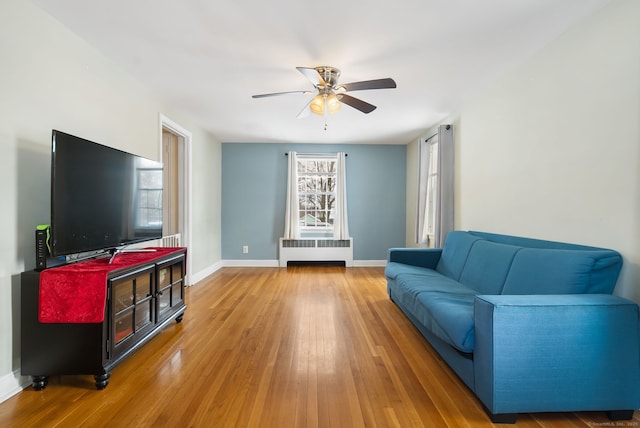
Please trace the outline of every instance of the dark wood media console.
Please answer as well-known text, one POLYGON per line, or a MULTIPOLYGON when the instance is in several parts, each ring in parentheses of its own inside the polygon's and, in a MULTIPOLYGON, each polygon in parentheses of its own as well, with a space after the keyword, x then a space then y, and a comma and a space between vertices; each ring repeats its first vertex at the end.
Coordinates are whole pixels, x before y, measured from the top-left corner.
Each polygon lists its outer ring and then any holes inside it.
MULTIPOLYGON (((184 281, 186 266, 186 248, 177 248, 171 252, 146 261, 110 271, 107 278, 104 320, 98 323, 44 323, 39 321, 39 301, 40 271, 23 272, 21 279, 21 373, 32 377, 32 385, 37 391, 46 387, 48 376, 89 374, 94 376, 97 389, 103 389, 108 385, 111 369, 174 320, 180 323, 186 308, 184 294, 184 281)), ((127 257, 125 253, 117 257, 127 257)))

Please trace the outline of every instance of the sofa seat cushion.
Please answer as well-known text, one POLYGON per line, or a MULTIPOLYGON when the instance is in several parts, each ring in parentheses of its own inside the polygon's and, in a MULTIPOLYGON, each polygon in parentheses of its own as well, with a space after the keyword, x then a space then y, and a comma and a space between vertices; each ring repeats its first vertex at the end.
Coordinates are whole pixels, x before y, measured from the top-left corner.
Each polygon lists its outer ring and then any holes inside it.
POLYGON ((476 292, 454 280, 443 276, 434 271, 428 276, 416 274, 411 274, 407 273, 401 274, 396 277, 397 289, 413 299, 421 293, 428 292, 439 292, 449 294, 476 295, 476 292))
POLYGON ((462 352, 472 352, 474 344, 473 307, 476 292, 469 288, 432 270, 427 276, 415 273, 402 273, 396 276, 393 298, 404 307, 408 309, 420 323, 438 337, 462 352))
POLYGON ((398 276, 402 274, 406 274, 421 275, 426 277, 439 276, 443 276, 438 273, 432 269, 427 268, 423 267, 417 266, 394 262, 389 262, 385 268, 385 277, 395 280, 398 276))
POLYGON ((474 322, 474 308, 475 294, 460 294, 436 292, 424 292, 417 296, 418 306, 422 308, 420 312, 414 314, 422 324, 437 336, 460 351, 466 353, 472 353, 475 345, 474 322))

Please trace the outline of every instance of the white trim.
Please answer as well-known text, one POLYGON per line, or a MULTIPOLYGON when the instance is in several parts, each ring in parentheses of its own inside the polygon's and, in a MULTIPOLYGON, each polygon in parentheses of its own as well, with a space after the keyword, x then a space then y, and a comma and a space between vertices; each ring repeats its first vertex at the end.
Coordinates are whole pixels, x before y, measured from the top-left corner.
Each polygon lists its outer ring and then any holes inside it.
POLYGON ((354 260, 353 265, 355 267, 386 267, 387 263, 387 260, 354 260))
POLYGON ((16 370, 1 377, 0 378, 0 403, 4 402, 27 387, 30 386, 31 382, 29 376, 20 376, 20 370, 16 370))
MULTIPOLYGON (((219 263, 223 264, 218 269, 221 267, 279 267, 279 260, 223 260, 219 263)), ((353 267, 383 267, 387 265, 387 260, 353 260, 353 267)))
POLYGON ((226 267, 279 267, 279 260, 222 260, 223 266, 226 267))
POLYGON ((203 280, 214 273, 218 270, 224 267, 224 262, 220 261, 192 275, 190 285, 194 285, 203 280))
MULTIPOLYGON (((183 138, 184 140, 184 155, 183 163, 185 183, 186 194, 183 195, 184 211, 184 224, 185 232, 183 237, 182 246, 189 247, 192 243, 192 154, 192 133, 167 117, 163 114, 159 112, 159 134, 158 132, 160 160, 162 160, 162 130, 167 129, 183 138)), ((187 285, 191 285, 191 254, 188 250, 187 255, 187 269, 185 281, 187 285)))

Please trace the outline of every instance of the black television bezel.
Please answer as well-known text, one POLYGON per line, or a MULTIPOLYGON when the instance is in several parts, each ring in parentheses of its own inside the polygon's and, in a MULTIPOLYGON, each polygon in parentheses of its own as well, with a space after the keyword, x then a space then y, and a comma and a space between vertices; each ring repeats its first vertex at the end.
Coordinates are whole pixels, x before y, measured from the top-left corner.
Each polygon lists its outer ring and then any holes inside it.
MULTIPOLYGON (((135 159, 142 159, 147 162, 154 164, 159 168, 164 167, 161 162, 108 146, 78 136, 54 129, 53 128, 51 140, 51 183, 50 195, 51 199, 50 216, 50 252, 52 257, 57 257, 88 253, 105 252, 113 252, 124 247, 131 245, 159 239, 163 238, 163 227, 150 229, 150 234, 145 236, 138 236, 132 239, 127 239, 108 245, 99 245, 83 246, 76 248, 65 248, 59 251, 55 244, 58 233, 56 231, 55 207, 56 163, 56 136, 61 135, 67 138, 72 138, 93 145, 101 150, 106 150, 115 153, 120 153, 135 159)), ((136 214, 129 212, 132 216, 136 214)))

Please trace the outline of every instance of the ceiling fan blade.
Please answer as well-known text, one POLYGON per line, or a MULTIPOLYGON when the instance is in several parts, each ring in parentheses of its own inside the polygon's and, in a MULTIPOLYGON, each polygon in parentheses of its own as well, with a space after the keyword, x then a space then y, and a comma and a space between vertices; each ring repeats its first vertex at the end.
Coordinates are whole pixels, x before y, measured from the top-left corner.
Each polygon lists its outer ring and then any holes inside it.
POLYGON ((303 67, 295 67, 300 72, 315 86, 321 85, 323 86, 327 84, 322 77, 315 68, 303 67))
POLYGON ((343 103, 348 105, 366 114, 370 113, 378 107, 373 105, 354 97, 344 94, 338 94, 337 96, 339 100, 343 103))
POLYGON ((396 83, 393 79, 389 78, 382 78, 384 79, 379 79, 364 81, 354 82, 340 85, 336 90, 352 91, 363 90, 376 89, 397 88, 396 83))
POLYGON ((270 93, 264 94, 252 95, 252 98, 262 98, 267 97, 284 95, 293 94, 309 94, 313 92, 311 91, 286 91, 288 92, 284 92, 270 93))
POLYGON ((297 116, 297 120, 298 119, 304 118, 309 116, 311 112, 310 108, 310 104, 311 104, 314 98, 312 98, 305 106, 300 112, 297 116))

